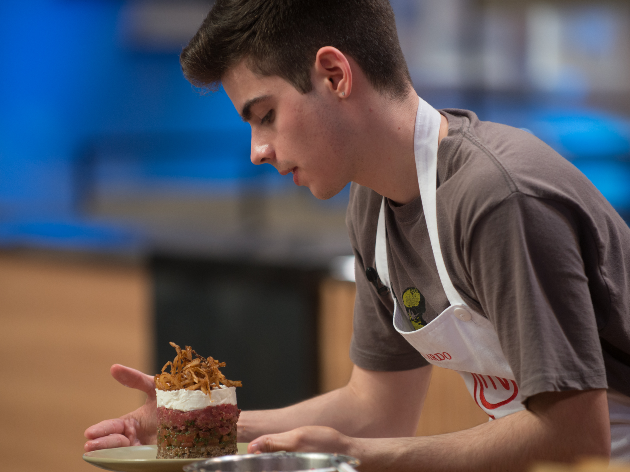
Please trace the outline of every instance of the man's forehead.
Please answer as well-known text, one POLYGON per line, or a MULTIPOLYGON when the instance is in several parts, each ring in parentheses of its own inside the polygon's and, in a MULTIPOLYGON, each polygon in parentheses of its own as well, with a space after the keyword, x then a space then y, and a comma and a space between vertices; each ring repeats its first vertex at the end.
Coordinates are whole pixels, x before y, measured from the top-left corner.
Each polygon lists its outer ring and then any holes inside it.
POLYGON ((244 121, 248 121, 251 116, 251 108, 255 105, 262 102, 275 99, 286 94, 288 90, 293 87, 286 80, 278 76, 267 76, 254 71, 248 66, 247 61, 242 61, 227 70, 222 79, 222 83, 225 90, 239 114, 244 121))
POLYGON ((267 95, 271 95, 270 86, 272 83, 271 77, 266 77, 252 71, 245 63, 245 61, 242 61, 228 69, 222 78, 223 87, 232 100, 239 111, 245 102, 258 96, 267 95))

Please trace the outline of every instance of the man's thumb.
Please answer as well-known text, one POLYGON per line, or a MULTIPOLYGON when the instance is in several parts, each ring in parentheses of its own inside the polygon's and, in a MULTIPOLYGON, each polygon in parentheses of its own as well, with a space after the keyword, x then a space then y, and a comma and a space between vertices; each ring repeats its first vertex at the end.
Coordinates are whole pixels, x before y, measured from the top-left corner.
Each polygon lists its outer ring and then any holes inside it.
POLYGON ((154 395, 155 391, 154 380, 152 376, 143 373, 137 370, 118 364, 114 364, 110 369, 111 376, 124 386, 140 390, 149 395, 154 395))
POLYGON ((248 453, 266 453, 282 451, 292 451, 294 447, 293 443, 290 439, 290 433, 282 433, 280 434, 267 435, 257 438, 248 445, 248 453))

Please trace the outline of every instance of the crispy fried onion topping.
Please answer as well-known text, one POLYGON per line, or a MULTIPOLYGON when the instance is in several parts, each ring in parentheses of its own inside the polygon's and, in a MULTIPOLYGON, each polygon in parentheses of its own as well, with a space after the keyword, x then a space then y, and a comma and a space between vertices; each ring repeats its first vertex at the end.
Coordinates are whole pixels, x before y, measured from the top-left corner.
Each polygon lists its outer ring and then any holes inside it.
POLYGON ((187 345, 184 351, 176 344, 170 341, 170 345, 176 349, 177 354, 173 362, 169 361, 163 366, 161 374, 155 375, 154 379, 156 388, 160 390, 176 390, 180 389, 195 390, 202 390, 205 394, 210 394, 210 390, 220 388, 220 385, 242 387, 241 381, 231 381, 226 379, 224 375, 220 372, 219 367, 225 367, 226 363, 217 361, 211 357, 207 358, 200 356, 187 345), (170 365, 170 373, 165 371, 170 365))

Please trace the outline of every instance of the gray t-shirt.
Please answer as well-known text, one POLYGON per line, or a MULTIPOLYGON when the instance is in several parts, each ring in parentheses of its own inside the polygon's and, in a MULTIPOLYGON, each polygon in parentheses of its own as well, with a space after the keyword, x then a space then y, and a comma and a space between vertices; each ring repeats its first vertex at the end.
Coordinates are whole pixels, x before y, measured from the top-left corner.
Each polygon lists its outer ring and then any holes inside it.
MULTIPOLYGON (((472 111, 446 110, 441 112, 449 121, 449 134, 441 141, 438 152, 437 213, 441 251, 454 286, 468 305, 493 323, 502 347, 525 399, 540 392, 611 387, 630 396, 630 368, 623 356, 630 352, 630 228, 583 174, 540 140, 525 131, 490 122, 481 122, 472 111)), ((368 370, 406 370, 424 365, 428 362, 392 327, 393 303, 389 292, 379 293, 366 276, 366 269, 373 268, 377 220, 382 197, 368 188, 352 184, 346 221, 356 258, 357 295, 350 357, 355 364, 368 370)), ((437 272, 419 197, 405 206, 387 200, 385 208, 390 278, 397 301, 419 327, 431 321, 449 305, 437 272)))

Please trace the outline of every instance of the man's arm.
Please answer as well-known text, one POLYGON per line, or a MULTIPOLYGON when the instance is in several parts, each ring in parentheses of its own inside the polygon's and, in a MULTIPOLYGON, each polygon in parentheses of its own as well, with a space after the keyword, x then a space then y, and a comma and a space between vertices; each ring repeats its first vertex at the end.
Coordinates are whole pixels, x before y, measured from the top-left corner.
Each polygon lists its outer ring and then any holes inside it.
MULTIPOLYGON (((246 443, 263 434, 280 433, 305 425, 329 426, 354 437, 397 437, 414 435, 430 379, 431 366, 397 372, 382 372, 370 371, 355 367, 347 386, 289 407, 273 410, 243 411, 238 421, 238 441, 246 443), (405 409, 398 408, 404 404, 405 409)), ((112 376, 123 385, 141 390, 147 394, 147 402, 135 411, 116 419, 105 420, 88 428, 84 433, 88 440, 85 444, 85 451, 144 444, 155 444, 157 427, 156 418, 156 403, 153 378, 134 369, 114 364, 111 370, 112 376)))
POLYGON ((249 445, 249 451, 271 452, 276 450, 325 451, 347 454, 361 459, 361 472, 377 471, 382 472, 390 470, 400 472, 421 470, 425 472, 474 471, 526 471, 535 461, 557 461, 570 462, 582 456, 610 457, 610 429, 606 391, 600 390, 540 393, 529 400, 528 409, 464 431, 436 436, 407 438, 377 439, 352 438, 327 428, 301 428, 284 434, 260 437, 249 445))
POLYGON ((415 434, 431 375, 431 365, 411 370, 395 372, 380 372, 366 370, 355 366, 348 384, 341 388, 291 406, 276 410, 254 411, 243 411, 238 421, 238 441, 248 442, 262 435, 287 431, 306 425, 327 426, 350 436, 365 438, 410 436, 415 434))

